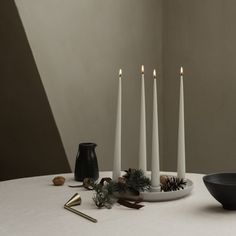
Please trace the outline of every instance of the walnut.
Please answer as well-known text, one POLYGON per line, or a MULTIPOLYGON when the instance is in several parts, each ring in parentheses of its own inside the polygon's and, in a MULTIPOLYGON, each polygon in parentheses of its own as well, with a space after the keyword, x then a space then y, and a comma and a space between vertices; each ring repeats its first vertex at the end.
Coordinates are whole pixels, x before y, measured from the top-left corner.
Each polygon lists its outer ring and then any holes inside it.
POLYGON ((56 176, 52 181, 55 186, 60 186, 64 184, 65 180, 66 179, 62 176, 56 176))

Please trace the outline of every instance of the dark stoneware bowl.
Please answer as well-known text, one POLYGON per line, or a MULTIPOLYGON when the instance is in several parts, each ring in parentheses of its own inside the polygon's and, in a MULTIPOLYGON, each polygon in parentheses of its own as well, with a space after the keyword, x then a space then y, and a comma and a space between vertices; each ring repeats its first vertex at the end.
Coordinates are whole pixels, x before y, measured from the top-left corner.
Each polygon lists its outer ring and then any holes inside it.
POLYGON ((222 204, 224 209, 232 210, 236 210, 236 173, 217 173, 215 174, 210 174, 203 177, 203 180, 208 190, 214 198, 222 204))

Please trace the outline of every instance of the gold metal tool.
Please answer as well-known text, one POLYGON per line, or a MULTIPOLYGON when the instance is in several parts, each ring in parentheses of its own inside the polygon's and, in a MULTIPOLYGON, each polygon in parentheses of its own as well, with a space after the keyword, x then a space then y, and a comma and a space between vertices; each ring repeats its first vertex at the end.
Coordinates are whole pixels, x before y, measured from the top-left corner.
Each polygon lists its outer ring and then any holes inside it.
POLYGON ((64 208, 82 217, 95 223, 97 223, 97 220, 96 219, 89 216, 73 208, 72 207, 72 206, 79 205, 80 205, 82 200, 81 199, 80 195, 77 192, 76 194, 71 197, 73 198, 70 198, 64 206, 64 208))

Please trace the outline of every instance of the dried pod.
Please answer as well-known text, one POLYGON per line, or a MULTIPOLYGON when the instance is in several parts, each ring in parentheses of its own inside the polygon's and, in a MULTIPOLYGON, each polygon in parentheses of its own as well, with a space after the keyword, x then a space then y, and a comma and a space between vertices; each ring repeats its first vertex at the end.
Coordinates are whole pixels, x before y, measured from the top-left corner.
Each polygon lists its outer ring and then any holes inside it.
POLYGON ((168 175, 161 175, 160 178, 160 183, 162 184, 166 184, 166 182, 168 179, 168 175))
POLYGON ((52 181, 55 186, 60 186, 64 184, 65 180, 66 179, 62 176, 56 176, 52 181))
POLYGON ((83 187, 89 190, 93 190, 94 182, 95 181, 91 178, 84 178, 83 183, 83 187))

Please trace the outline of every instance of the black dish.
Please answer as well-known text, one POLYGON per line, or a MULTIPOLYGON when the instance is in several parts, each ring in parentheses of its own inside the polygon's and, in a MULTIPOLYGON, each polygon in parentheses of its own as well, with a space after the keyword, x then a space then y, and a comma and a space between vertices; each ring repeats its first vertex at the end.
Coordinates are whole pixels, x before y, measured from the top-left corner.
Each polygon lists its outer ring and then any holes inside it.
POLYGON ((236 173, 217 173, 215 174, 210 174, 203 177, 203 180, 208 190, 215 199, 222 204, 224 209, 231 210, 236 210, 236 173))

